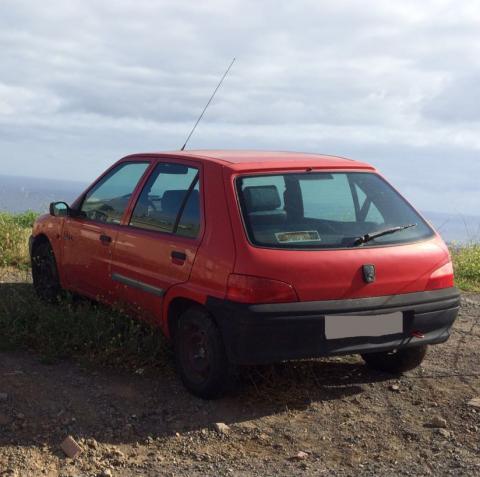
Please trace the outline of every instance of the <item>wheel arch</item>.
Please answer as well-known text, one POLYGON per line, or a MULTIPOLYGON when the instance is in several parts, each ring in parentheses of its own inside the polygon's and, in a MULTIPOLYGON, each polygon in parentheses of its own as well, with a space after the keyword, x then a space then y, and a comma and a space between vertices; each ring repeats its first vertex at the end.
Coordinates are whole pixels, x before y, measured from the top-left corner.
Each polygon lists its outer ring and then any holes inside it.
POLYGON ((43 233, 41 233, 37 235, 32 237, 31 241, 30 250, 30 255, 32 256, 35 249, 40 245, 44 243, 48 243, 52 248, 52 245, 47 235, 43 233))
POLYGON ((200 307, 206 309, 204 305, 200 302, 193 299, 180 296, 178 296, 169 301, 166 316, 166 320, 164 320, 164 332, 166 336, 173 340, 176 322, 181 315, 187 310, 192 307, 200 307))

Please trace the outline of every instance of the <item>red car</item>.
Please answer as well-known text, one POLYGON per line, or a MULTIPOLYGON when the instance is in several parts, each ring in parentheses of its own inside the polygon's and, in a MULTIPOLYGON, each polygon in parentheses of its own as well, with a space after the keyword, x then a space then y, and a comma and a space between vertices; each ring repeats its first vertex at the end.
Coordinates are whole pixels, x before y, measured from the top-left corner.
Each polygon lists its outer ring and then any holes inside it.
POLYGON ((359 353, 370 367, 398 373, 421 364, 428 345, 446 341, 459 308, 459 292, 454 286, 451 258, 444 242, 419 213, 370 165, 338 157, 296 153, 241 151, 188 151, 166 153, 136 154, 121 159, 92 184, 71 206, 61 202, 51 203, 50 213, 36 220, 30 244, 35 291, 45 300, 55 300, 62 290, 68 290, 111 305, 125 307, 160 327, 173 342, 178 370, 187 389, 204 399, 220 395, 234 365, 269 363, 286 360, 359 353))

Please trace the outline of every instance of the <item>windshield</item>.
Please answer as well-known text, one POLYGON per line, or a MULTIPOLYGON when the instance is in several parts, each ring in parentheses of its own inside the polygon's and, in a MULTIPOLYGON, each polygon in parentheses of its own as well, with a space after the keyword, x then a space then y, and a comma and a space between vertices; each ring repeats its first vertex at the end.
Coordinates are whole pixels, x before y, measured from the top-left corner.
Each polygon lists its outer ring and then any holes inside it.
POLYGON ((421 240, 433 235, 433 231, 412 207, 387 183, 378 174, 359 172, 307 172, 269 175, 243 176, 236 179, 237 191, 245 224, 250 241, 257 245, 278 248, 345 248, 359 246, 358 238, 394 227, 412 225, 361 243, 360 247, 405 243, 421 240))

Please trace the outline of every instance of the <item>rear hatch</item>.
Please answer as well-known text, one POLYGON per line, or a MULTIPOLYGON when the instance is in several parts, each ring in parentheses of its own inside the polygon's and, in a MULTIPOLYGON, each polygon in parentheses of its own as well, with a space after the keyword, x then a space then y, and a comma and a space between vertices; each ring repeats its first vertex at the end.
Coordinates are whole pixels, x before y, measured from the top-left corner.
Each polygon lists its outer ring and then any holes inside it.
POLYGON ((405 199, 377 173, 361 171, 306 171, 244 175, 236 178, 235 183, 247 245, 237 247, 235 274, 266 278, 292 285, 299 301, 308 301, 356 298, 408 293, 451 286, 452 272, 448 250, 441 239, 405 199))

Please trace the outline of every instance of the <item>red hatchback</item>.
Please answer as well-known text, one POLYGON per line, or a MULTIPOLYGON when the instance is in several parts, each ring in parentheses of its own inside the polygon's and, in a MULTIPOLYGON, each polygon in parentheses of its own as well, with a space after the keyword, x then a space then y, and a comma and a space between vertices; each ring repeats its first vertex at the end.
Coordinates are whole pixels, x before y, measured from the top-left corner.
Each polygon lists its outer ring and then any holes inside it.
POLYGON ((373 368, 400 373, 421 364, 428 345, 446 341, 459 308, 459 292, 454 288, 451 258, 443 240, 419 214, 372 166, 338 157, 296 153, 243 151, 188 151, 136 155, 123 158, 104 173, 70 206, 61 202, 51 204, 50 213, 36 220, 31 241, 32 273, 36 292, 44 299, 54 301, 64 289, 125 309, 159 326, 173 342, 178 369, 186 387, 200 397, 213 397, 221 394, 233 365, 268 363, 286 360, 357 353, 373 368))

